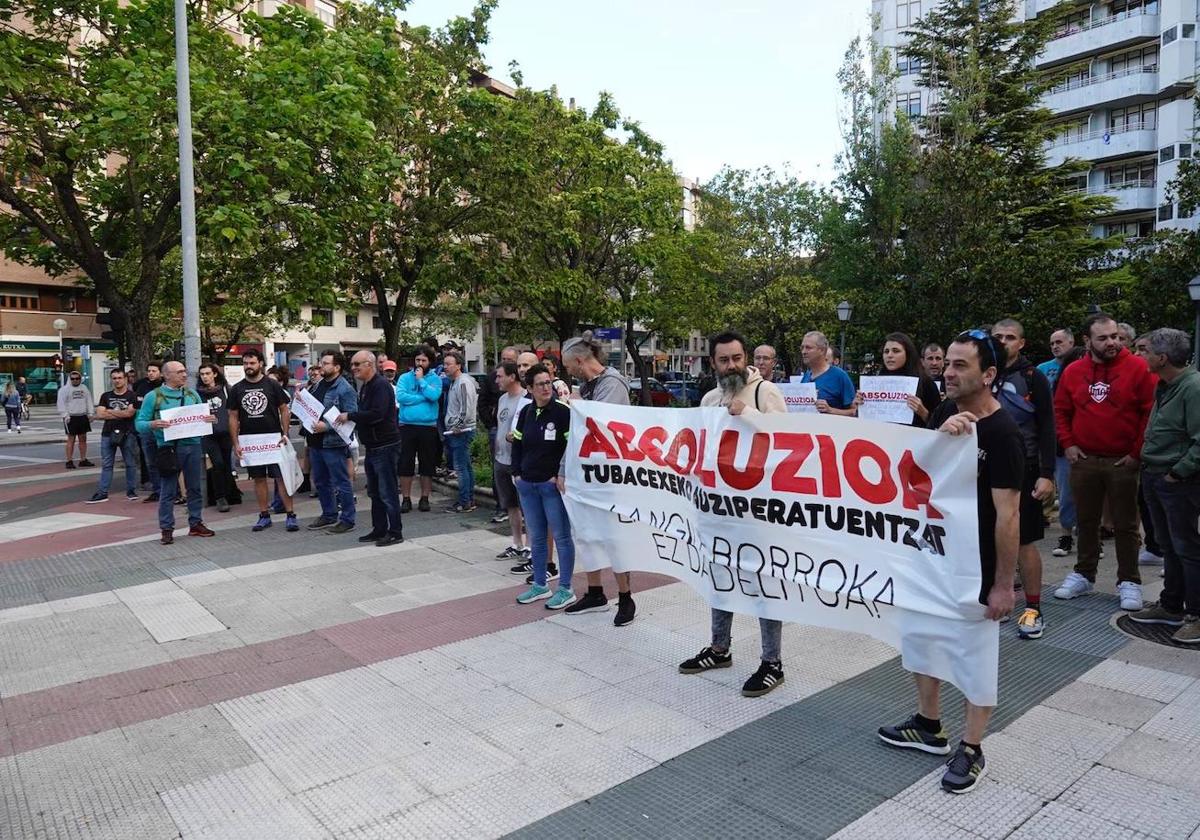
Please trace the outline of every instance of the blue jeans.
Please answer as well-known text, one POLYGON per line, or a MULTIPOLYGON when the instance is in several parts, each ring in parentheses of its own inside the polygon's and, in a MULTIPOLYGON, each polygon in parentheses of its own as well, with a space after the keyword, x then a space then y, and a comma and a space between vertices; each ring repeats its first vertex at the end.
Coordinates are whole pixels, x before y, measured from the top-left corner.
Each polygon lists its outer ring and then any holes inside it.
POLYGON ((1074 529, 1077 525, 1077 518, 1076 509, 1070 482, 1070 463, 1065 456, 1057 456, 1055 464, 1055 482, 1058 495, 1060 525, 1065 529, 1074 529))
POLYGON ((189 527, 202 523, 204 472, 203 448, 198 445, 176 445, 176 457, 180 472, 167 475, 159 475, 158 491, 160 495, 158 506, 159 529, 165 530, 174 529, 174 506, 177 495, 177 483, 179 475, 183 476, 185 486, 189 527))
MULTIPOLYGON (((160 476, 156 465, 155 456, 157 447, 153 431, 139 436, 140 445, 146 466, 150 484, 156 493, 160 491, 160 476)), ((170 496, 173 501, 176 495, 174 490, 170 496)))
MULTIPOLYGON (((759 618, 762 653, 761 657, 763 661, 773 663, 781 661, 781 644, 782 622, 775 620, 759 618)), ((718 650, 728 652, 731 642, 732 612, 716 609, 711 609, 712 647, 718 650)))
MULTIPOLYGON (((137 489, 137 473, 138 465, 136 443, 136 439, 132 433, 126 433, 119 448, 124 463, 126 494, 131 495, 135 494, 137 489)), ((98 494, 107 495, 111 485, 115 462, 115 458, 118 448, 113 446, 113 439, 111 435, 103 435, 101 439, 101 472, 97 488, 98 494)))
POLYGON ((567 513, 562 497, 554 481, 530 483, 519 478, 515 480, 531 548, 535 585, 545 586, 547 579, 548 545, 548 531, 552 529, 559 556, 560 588, 571 589, 574 561, 574 545, 567 513))
POLYGON ((1196 525, 1200 516, 1200 484, 1185 482, 1167 482, 1164 475, 1142 472, 1145 497, 1164 559, 1164 585, 1160 598, 1160 604, 1168 610, 1200 616, 1200 531, 1196 525))
POLYGON ((347 460, 349 452, 347 447, 310 447, 308 451, 310 466, 311 481, 317 491, 320 502, 322 518, 331 520, 337 518, 349 525, 354 525, 356 516, 355 502, 347 468, 347 460), (340 517, 337 511, 340 506, 340 517))
POLYGON ((446 434, 444 438, 446 445, 447 457, 451 467, 457 474, 459 486, 458 501, 460 505, 467 506, 473 503, 474 491, 474 477, 470 454, 470 448, 474 435, 474 430, 468 432, 456 434, 446 434))
POLYGON ((371 508, 372 532, 380 537, 387 535, 402 536, 402 530, 397 473, 398 458, 400 446, 396 444, 376 449, 367 449, 365 457, 365 467, 367 483, 367 491, 372 503, 371 508))

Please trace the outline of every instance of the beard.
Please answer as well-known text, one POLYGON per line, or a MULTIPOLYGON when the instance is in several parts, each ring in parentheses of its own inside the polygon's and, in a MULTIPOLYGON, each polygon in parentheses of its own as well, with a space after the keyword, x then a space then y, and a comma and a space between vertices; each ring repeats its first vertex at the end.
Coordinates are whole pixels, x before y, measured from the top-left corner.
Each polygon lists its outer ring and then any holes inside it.
POLYGON ((746 386, 748 379, 748 373, 745 368, 732 371, 723 375, 718 378, 718 384, 722 393, 731 397, 736 395, 746 386))

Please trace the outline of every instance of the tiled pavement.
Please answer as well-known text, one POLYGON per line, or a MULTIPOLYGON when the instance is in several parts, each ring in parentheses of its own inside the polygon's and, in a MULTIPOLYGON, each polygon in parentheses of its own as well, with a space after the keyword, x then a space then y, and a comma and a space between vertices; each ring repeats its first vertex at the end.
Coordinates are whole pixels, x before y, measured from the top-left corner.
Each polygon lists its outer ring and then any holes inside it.
MULTIPOLYGON (((865 637, 791 625, 784 630, 786 682, 775 693, 753 701, 736 692, 758 653, 755 621, 735 620, 735 668, 703 676, 681 677, 673 667, 707 640, 708 613, 687 587, 638 574, 638 621, 613 629, 610 613, 570 617, 512 603, 517 581, 494 556, 508 541, 486 529, 486 520, 413 515, 406 520, 407 543, 383 550, 319 534, 248 533, 249 517, 229 518, 215 540, 182 540, 167 548, 145 541, 5 564, 0 621, 0 838, 345 838, 522 836, 943 838, 1200 838, 1200 653, 1127 641, 1110 627, 1111 595, 1046 605, 1051 628, 1041 642, 1018 644, 1003 628, 1001 708, 985 746, 990 774, 974 794, 952 798, 937 789, 938 759, 887 750, 873 738, 874 727, 910 712, 912 690, 889 648, 865 637)), ((945 717, 954 730, 962 728, 958 705, 947 691, 945 717)))

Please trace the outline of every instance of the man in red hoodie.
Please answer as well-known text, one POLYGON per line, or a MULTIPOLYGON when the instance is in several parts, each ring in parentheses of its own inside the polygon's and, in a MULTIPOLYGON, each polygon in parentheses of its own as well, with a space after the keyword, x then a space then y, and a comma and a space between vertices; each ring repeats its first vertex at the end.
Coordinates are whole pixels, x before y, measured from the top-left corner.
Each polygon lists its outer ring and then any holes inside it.
POLYGON ((1088 318, 1083 331, 1090 345, 1088 354, 1062 371, 1054 400, 1057 436, 1070 465, 1070 485, 1076 501, 1079 534, 1077 564, 1054 594, 1056 598, 1070 599, 1093 591, 1100 552, 1100 525, 1106 499, 1111 509, 1118 565, 1117 588, 1122 610, 1140 610, 1143 604, 1138 559, 1139 542, 1137 497, 1141 447, 1154 396, 1154 381, 1145 361, 1122 346, 1120 328, 1113 318, 1100 312, 1088 318))

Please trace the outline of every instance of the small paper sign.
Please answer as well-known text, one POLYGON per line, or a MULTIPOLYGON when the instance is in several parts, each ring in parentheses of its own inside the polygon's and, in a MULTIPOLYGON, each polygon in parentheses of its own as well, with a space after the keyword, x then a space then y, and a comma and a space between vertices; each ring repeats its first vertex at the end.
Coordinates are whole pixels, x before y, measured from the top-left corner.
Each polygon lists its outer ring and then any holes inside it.
POLYGON ((240 435, 238 443, 241 450, 241 463, 245 466, 259 466, 281 463, 282 457, 281 435, 276 433, 270 434, 260 434, 240 435))
POLYGON ((170 426, 162 430, 165 441, 169 441, 212 434, 213 430, 211 422, 201 419, 210 415, 211 410, 207 402, 196 405, 192 405, 163 409, 160 413, 160 419, 170 422, 170 426))
POLYGON ((812 383, 801 383, 793 381, 788 383, 781 383, 777 386, 783 395, 789 413, 819 413, 816 406, 817 396, 816 384, 812 383))
POLYGON ((356 425, 353 421, 348 420, 339 423, 337 419, 340 413, 336 406, 329 408, 325 413, 323 418, 330 427, 343 439, 345 443, 350 444, 356 425))
POLYGON ((903 424, 911 424, 914 418, 914 411, 908 406, 907 398, 916 394, 918 383, 917 377, 897 376, 864 376, 860 378, 859 392, 864 398, 857 415, 862 419, 903 424))
POLYGON ((310 433, 314 432, 316 423, 320 420, 325 410, 324 405, 313 396, 307 388, 297 391, 291 405, 293 411, 301 423, 304 429, 310 433))

